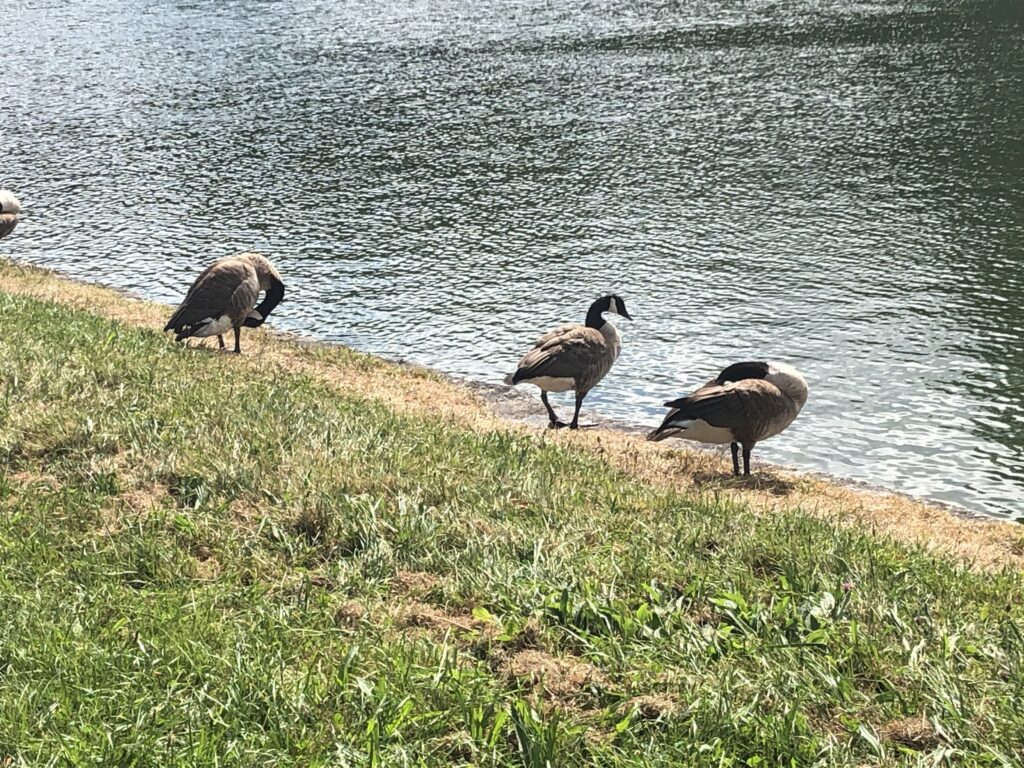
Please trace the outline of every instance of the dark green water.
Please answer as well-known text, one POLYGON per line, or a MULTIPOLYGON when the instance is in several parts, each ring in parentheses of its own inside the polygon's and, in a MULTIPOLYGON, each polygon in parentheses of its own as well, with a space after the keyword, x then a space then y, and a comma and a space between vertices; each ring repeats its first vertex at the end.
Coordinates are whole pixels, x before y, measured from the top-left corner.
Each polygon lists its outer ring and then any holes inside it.
POLYGON ((457 2, 29 2, 5 7, 0 56, 0 181, 21 193, 29 218, 1 248, 14 256, 173 301, 206 261, 244 248, 265 251, 288 274, 289 294, 275 324, 497 383, 541 329, 582 316, 591 299, 610 288, 624 295, 637 322, 623 325, 624 355, 588 405, 603 414, 654 423, 664 401, 706 380, 729 361, 767 356, 790 361, 805 371, 812 388, 810 403, 790 432, 761 446, 763 459, 854 477, 1003 517, 1024 513, 1024 2, 774 3, 457 2))

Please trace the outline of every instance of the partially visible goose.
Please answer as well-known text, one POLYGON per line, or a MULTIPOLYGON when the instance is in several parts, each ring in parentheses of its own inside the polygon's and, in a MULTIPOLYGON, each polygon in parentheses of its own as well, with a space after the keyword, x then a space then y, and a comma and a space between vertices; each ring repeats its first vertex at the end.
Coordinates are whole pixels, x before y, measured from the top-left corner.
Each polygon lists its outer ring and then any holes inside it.
POLYGON ((730 444, 732 454, 734 475, 739 475, 739 446, 743 447, 744 475, 750 475, 750 453, 755 444, 782 432, 793 422, 806 402, 809 392, 805 379, 795 368, 784 363, 768 361, 735 363, 723 370, 719 376, 688 396, 664 404, 671 410, 658 428, 649 433, 648 439, 654 441, 675 437, 713 444, 730 444))
POLYGON ((5 189, 0 189, 0 239, 11 233, 17 225, 19 221, 19 214, 21 210, 20 202, 13 192, 5 189))
POLYGON ((608 295, 596 300, 590 307, 583 325, 575 324, 562 326, 550 331, 539 339, 532 350, 522 357, 516 371, 505 378, 505 383, 514 385, 523 382, 534 384, 541 389, 541 399, 549 415, 550 427, 555 428, 567 426, 558 419, 547 398, 547 392, 575 391, 575 411, 569 429, 577 429, 581 405, 588 392, 598 384, 611 368, 621 350, 621 338, 615 326, 603 317, 603 313, 613 313, 632 320, 623 301, 618 295, 608 295))
POLYGON ((234 330, 235 345, 234 352, 240 353, 240 327, 257 327, 263 324, 269 314, 284 297, 284 285, 278 272, 267 258, 255 253, 244 253, 217 261, 203 271, 190 288, 184 300, 171 317, 163 330, 175 332, 177 341, 190 337, 218 337, 220 348, 225 349, 223 335, 230 329, 234 330), (256 307, 259 292, 266 292, 263 301, 256 307))

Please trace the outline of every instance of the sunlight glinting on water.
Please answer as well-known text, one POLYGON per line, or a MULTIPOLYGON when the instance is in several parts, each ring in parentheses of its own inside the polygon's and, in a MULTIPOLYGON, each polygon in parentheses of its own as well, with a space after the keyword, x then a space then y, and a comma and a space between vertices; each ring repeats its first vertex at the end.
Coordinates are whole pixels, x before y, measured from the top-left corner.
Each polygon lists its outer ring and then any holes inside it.
POLYGON ((1024 55, 1024 9, 1006 3, 696 3, 538 2, 181 2, 153 5, 91 0, 80 3, 23 2, 6 10, 7 41, 0 52, 0 100, 6 152, 0 180, 22 196, 27 218, 2 249, 15 257, 173 302, 207 261, 242 249, 266 252, 287 276, 288 296, 272 324, 496 384, 541 330, 582 317, 592 298, 611 289, 625 296, 636 322, 622 324, 623 358, 587 402, 591 410, 632 421, 655 422, 665 399, 683 394, 735 360, 771 357, 797 364, 812 385, 809 405, 789 432, 758 447, 760 458, 860 479, 999 516, 1024 512, 1024 55))

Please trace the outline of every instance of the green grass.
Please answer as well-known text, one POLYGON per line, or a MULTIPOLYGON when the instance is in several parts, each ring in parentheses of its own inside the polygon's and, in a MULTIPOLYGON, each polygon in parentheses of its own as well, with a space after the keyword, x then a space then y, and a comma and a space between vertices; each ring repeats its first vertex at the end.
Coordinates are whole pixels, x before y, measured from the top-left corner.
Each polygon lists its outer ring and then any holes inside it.
MULTIPOLYGON (((510 432, 473 433, 439 420, 399 415, 379 404, 243 359, 184 349, 161 336, 57 305, 0 294, 0 703, 0 765, 572 766, 1018 765, 1024 758, 1024 591, 1019 573, 974 573, 934 556, 789 512, 767 517, 725 502, 672 495, 615 472, 593 454, 510 432)), ((334 362, 365 367, 368 359, 339 350, 334 362)))

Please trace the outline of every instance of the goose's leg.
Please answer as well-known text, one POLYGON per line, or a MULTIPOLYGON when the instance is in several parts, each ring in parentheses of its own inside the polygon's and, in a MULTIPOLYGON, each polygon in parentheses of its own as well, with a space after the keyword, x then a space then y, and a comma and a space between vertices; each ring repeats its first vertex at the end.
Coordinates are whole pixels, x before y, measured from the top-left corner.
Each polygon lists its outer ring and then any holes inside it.
POLYGON ((546 391, 542 390, 541 393, 541 399, 549 415, 549 428, 560 428, 566 426, 565 423, 560 421, 548 400, 546 391))
POLYGON ((569 426, 570 430, 575 430, 579 428, 578 419, 580 410, 583 400, 587 393, 585 392, 576 391, 575 396, 575 410, 573 419, 569 426))
POLYGON ((235 344, 234 353, 239 354, 241 353, 240 344, 240 326, 236 326, 234 329, 235 344))
POLYGON ((739 444, 733 441, 730 445, 731 450, 734 476, 739 476, 740 472, 739 459, 739 444))
POLYGON ((743 447, 744 475, 749 477, 750 473, 750 461, 751 453, 753 445, 744 444, 743 447))
POLYGON ((223 336, 224 335, 218 335, 219 349, 223 350, 226 346, 223 336))

